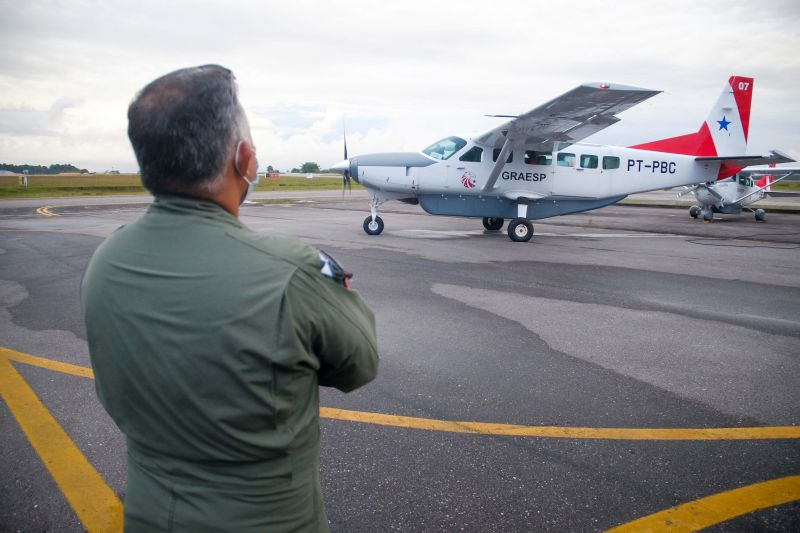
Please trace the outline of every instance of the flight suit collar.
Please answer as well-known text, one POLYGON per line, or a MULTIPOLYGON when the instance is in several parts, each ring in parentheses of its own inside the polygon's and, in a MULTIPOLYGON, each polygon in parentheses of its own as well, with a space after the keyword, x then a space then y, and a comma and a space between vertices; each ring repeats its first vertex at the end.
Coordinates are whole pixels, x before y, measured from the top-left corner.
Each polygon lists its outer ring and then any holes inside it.
POLYGON ((228 223, 240 228, 244 227, 240 220, 222 207, 212 201, 195 197, 175 195, 157 195, 153 203, 149 209, 155 212, 169 212, 192 216, 196 216, 228 223))

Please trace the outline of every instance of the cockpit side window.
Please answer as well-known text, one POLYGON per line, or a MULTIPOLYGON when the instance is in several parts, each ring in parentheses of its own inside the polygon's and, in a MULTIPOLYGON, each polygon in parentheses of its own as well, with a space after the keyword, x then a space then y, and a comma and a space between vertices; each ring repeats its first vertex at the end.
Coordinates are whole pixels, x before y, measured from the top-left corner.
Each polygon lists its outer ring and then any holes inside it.
POLYGON ((466 151, 459 159, 460 161, 471 162, 482 162, 482 157, 483 149, 477 146, 473 146, 473 147, 466 151))
POLYGON ((445 160, 449 158, 464 147, 467 143, 467 141, 458 137, 453 136, 441 140, 422 150, 422 153, 439 160, 445 160))

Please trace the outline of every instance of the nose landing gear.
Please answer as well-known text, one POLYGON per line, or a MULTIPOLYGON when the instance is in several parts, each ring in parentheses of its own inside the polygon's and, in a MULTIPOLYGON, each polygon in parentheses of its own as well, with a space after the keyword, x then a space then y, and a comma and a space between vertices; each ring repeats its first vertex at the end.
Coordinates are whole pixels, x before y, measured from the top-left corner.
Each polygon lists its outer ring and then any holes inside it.
POLYGON ((384 228, 384 222, 377 214, 378 207, 387 200, 376 195, 371 195, 369 204, 370 206, 371 215, 366 218, 363 223, 363 230, 369 235, 377 235, 381 234, 384 228))

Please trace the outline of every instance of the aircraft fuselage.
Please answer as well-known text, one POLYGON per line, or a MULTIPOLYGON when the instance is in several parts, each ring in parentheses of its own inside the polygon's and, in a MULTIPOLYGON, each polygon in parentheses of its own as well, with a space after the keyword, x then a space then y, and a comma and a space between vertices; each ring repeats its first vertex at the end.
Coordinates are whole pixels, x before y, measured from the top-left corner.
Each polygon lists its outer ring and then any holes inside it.
POLYGON ((500 150, 467 141, 460 149, 449 154, 402 153, 376 154, 352 158, 350 168, 351 176, 382 199, 404 199, 418 201, 425 210, 433 214, 484 217, 537 219, 592 209, 614 203, 630 194, 716 180, 719 167, 718 162, 698 162, 691 156, 620 147, 575 143, 555 152, 545 152, 522 148, 512 150, 492 187, 486 187, 500 150))

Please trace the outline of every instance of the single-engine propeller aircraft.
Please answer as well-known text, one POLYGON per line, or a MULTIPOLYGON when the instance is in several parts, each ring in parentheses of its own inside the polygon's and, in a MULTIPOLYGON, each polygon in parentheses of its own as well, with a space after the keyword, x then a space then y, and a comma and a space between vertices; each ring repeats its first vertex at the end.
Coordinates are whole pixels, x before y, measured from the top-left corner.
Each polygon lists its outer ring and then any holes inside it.
POLYGON ((679 198, 691 192, 701 205, 689 207, 689 215, 693 218, 697 218, 702 214, 703 221, 708 222, 713 220, 714 213, 729 214, 740 214, 743 208, 751 210, 756 221, 766 221, 766 213, 762 208, 752 209, 747 206, 764 198, 766 194, 771 192, 771 185, 800 172, 800 168, 790 168, 785 167, 769 170, 760 169, 744 170, 729 178, 716 182, 699 184, 678 193, 679 198))
POLYGON ((384 222, 378 215, 378 208, 389 199, 419 205, 430 214, 482 218, 486 230, 500 230, 506 219, 511 219, 506 232, 513 241, 529 241, 533 234, 532 220, 596 209, 615 203, 633 193, 711 182, 729 177, 748 165, 792 162, 789 156, 775 150, 764 156, 745 156, 749 124, 753 78, 731 76, 710 113, 697 132, 625 148, 577 143, 587 137, 619 121, 618 114, 661 92, 611 83, 585 83, 542 105, 509 120, 501 125, 473 138, 450 136, 431 145, 420 152, 371 154, 347 158, 331 168, 343 174, 343 188, 352 179, 363 185, 370 195, 370 215, 364 220, 363 229, 372 236, 383 232, 384 222))

